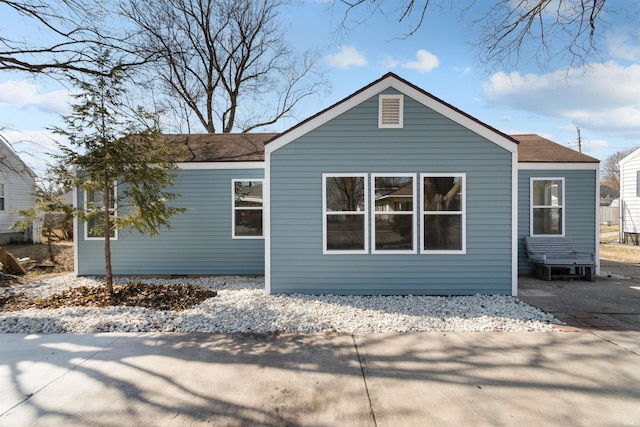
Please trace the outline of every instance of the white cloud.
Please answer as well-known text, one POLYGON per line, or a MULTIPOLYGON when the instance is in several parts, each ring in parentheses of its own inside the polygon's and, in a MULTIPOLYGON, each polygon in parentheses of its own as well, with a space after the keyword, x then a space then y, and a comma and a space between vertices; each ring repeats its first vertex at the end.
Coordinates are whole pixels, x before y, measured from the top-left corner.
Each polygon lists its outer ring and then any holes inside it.
POLYGON ((353 46, 349 45, 342 45, 338 53, 333 55, 327 55, 325 59, 329 65, 335 67, 343 69, 348 69, 352 67, 358 67, 367 65, 367 61, 364 55, 353 46))
POLYGON ((42 111, 53 113, 66 114, 68 111, 69 92, 66 90, 56 90, 45 93, 41 93, 37 85, 21 80, 11 80, 0 83, 0 103, 5 103, 20 108, 34 107, 42 111))
POLYGON ((61 154, 57 142, 63 140, 62 136, 55 134, 50 131, 32 131, 10 130, 5 130, 2 130, 2 136, 9 142, 11 146, 24 162, 32 168, 36 173, 41 174, 46 170, 48 163, 53 163, 54 161, 51 154, 61 154))
POLYGON ((419 49, 416 54, 416 61, 410 61, 402 64, 402 68, 408 69, 412 69, 422 73, 433 70, 438 67, 440 62, 438 57, 427 51, 423 49, 419 49))
POLYGON ((524 75, 517 72, 507 74, 500 72, 491 76, 484 86, 484 93, 491 105, 527 111, 546 116, 570 119, 577 125, 615 135, 640 136, 640 64, 624 67, 612 62, 606 64, 595 64, 585 69, 566 69, 543 75, 531 74, 524 75))
POLYGON ((608 53, 613 57, 632 61, 640 59, 640 35, 637 31, 635 34, 626 28, 627 31, 623 31, 619 29, 608 35, 607 40, 608 53))
POLYGON ((397 67, 399 65, 400 61, 397 60, 391 56, 386 56, 382 62, 381 63, 382 68, 387 69, 393 69, 397 67))

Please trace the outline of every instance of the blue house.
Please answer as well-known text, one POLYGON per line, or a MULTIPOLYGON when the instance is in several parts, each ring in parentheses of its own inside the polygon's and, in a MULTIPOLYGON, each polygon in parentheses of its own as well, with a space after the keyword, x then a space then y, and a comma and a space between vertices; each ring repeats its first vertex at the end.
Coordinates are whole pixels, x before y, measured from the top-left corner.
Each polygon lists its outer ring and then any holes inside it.
MULTIPOLYGON (((267 293, 404 294, 460 295, 480 293, 517 295, 517 275, 533 273, 523 248, 523 237, 535 235, 572 236, 579 251, 597 252, 598 161, 535 135, 505 135, 391 73, 281 134, 177 135, 164 137, 189 148, 189 156, 181 163, 175 191, 183 196, 174 202, 191 210, 171 220, 174 228, 151 238, 121 230, 112 245, 114 273, 124 275, 264 274, 267 293)), ((77 275, 103 274, 102 241, 87 234, 85 224, 76 224, 77 275)), ((77 194, 77 203, 82 206, 84 195, 77 194)))

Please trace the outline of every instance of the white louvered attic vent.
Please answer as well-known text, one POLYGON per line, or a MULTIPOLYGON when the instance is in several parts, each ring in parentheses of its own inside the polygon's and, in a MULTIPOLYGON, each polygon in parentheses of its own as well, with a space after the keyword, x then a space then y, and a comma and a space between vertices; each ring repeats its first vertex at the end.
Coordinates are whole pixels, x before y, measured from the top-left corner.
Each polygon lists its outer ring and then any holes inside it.
POLYGON ((403 95, 379 95, 379 128, 403 128, 403 95))

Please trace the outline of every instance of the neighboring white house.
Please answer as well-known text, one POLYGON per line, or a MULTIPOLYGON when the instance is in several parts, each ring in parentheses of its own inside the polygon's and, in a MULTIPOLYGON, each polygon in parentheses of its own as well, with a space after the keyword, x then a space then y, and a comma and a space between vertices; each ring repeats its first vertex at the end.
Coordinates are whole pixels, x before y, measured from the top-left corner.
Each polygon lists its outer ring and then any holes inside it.
POLYGON ((4 140, 0 137, 0 246, 12 242, 19 242, 33 239, 33 230, 13 230, 9 228, 15 223, 18 218, 16 210, 35 206, 35 174, 19 157, 4 140))
POLYGON ((621 217, 620 224, 620 229, 621 237, 625 242, 630 241, 637 245, 639 244, 640 236, 640 147, 624 158, 619 162, 620 168, 620 213, 621 217))

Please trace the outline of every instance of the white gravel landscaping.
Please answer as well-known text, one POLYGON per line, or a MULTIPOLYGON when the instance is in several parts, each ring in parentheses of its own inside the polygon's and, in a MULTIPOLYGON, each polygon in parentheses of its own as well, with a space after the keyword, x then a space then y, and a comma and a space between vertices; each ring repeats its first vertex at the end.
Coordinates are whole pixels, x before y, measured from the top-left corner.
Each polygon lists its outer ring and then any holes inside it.
MULTIPOLYGON (((455 297, 406 296, 346 296, 324 295, 264 295, 264 278, 226 276, 169 280, 165 279, 144 279, 148 283, 189 283, 218 291, 218 296, 207 300, 192 309, 181 311, 157 311, 139 307, 132 307, 36 309, 0 313, 0 333, 64 333, 127 332, 202 332, 225 333, 320 332, 365 333, 439 331, 444 332, 495 331, 515 332, 538 331, 553 331, 553 324, 561 323, 552 316, 513 297, 479 295, 455 297)), ((101 278, 78 278, 70 274, 13 288, 11 292, 22 291, 35 296, 45 296, 73 286, 102 284, 101 278)), ((132 279, 118 278, 117 283, 123 283, 132 279)))

